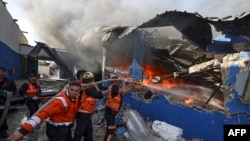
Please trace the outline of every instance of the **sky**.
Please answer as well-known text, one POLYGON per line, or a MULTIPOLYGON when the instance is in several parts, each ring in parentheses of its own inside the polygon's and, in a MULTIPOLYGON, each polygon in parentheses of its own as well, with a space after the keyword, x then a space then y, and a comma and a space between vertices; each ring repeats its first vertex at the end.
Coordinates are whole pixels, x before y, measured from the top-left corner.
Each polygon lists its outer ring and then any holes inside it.
MULTIPOLYGON (((73 55, 78 57, 78 60, 84 60, 84 64, 80 61, 78 62, 85 68, 97 68, 100 66, 93 67, 93 58, 89 58, 97 55, 93 54, 84 54, 84 51, 79 51, 76 43, 84 38, 92 30, 96 27, 119 25, 122 26, 138 26, 145 22, 146 22, 153 18, 158 14, 162 14, 166 11, 171 11, 175 10, 180 11, 186 11, 192 13, 197 12, 204 17, 216 17, 223 18, 231 15, 235 16, 239 15, 243 12, 250 12, 250 0, 73 0, 62 0, 58 1, 48 0, 2 0, 8 3, 6 6, 8 10, 14 19, 18 19, 17 23, 22 30, 29 33, 25 33, 30 45, 35 45, 35 41, 43 42, 53 48, 65 48, 71 51, 73 55), (89 63, 85 61, 90 59, 89 63)), ((90 43, 96 42, 94 41, 90 43)))

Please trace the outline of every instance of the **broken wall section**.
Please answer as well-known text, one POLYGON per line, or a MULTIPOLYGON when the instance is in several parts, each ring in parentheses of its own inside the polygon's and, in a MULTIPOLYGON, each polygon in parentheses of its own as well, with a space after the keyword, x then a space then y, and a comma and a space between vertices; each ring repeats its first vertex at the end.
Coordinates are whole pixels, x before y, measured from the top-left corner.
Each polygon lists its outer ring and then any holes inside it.
POLYGON ((224 57, 221 66, 222 79, 224 91, 224 98, 225 102, 232 102, 233 99, 239 99, 242 103, 246 104, 250 104, 250 82, 249 78, 250 66, 250 52, 239 52, 241 53, 229 54, 224 57))

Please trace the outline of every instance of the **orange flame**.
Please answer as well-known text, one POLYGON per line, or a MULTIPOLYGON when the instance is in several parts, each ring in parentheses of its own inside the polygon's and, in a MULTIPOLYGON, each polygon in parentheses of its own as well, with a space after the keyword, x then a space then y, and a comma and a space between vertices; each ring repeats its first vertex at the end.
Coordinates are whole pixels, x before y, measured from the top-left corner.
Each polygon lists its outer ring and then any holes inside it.
POLYGON ((182 84, 185 82, 181 79, 170 79, 166 80, 162 80, 162 83, 165 88, 170 89, 176 85, 178 84, 182 84))
MULTIPOLYGON (((142 83, 145 84, 149 84, 153 83, 152 80, 155 76, 165 76, 167 75, 163 73, 165 72, 159 72, 161 71, 157 69, 152 66, 148 65, 146 65, 145 67, 144 65, 143 71, 144 69, 144 74, 148 75, 148 79, 144 79, 142 83)), ((163 85, 160 86, 163 86, 165 88, 170 89, 174 86, 178 84, 182 84, 185 82, 181 79, 168 77, 167 79, 163 77, 159 78, 163 80, 158 81, 160 82, 158 83, 163 85)), ((170 74, 169 76, 171 76, 170 74)))
POLYGON ((189 99, 184 100, 185 104, 191 104, 194 100, 189 98, 189 99))
POLYGON ((142 83, 145 84, 150 84, 152 82, 153 76, 153 72, 151 70, 150 66, 146 66, 146 68, 144 70, 144 74, 148 75, 148 79, 144 79, 142 83))

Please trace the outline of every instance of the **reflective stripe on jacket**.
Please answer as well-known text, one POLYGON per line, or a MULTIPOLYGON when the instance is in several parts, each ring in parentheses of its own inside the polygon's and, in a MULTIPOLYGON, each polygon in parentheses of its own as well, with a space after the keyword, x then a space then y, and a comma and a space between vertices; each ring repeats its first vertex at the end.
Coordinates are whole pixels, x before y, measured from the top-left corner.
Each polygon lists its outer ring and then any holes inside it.
POLYGON ((78 111, 78 112, 87 113, 93 113, 95 108, 96 102, 96 98, 92 97, 93 96, 88 96, 85 91, 87 89, 84 89, 84 90, 81 97, 80 105, 78 111))
POLYGON ((71 125, 74 121, 75 115, 76 114, 79 102, 79 98, 78 97, 73 101, 71 101, 66 94, 66 93, 67 92, 63 91, 48 104, 47 106, 40 110, 33 116, 22 125, 22 128, 29 132, 32 132, 34 128, 47 118, 48 118, 47 121, 48 123, 55 126, 59 126, 63 125, 67 126, 71 125))
POLYGON ((108 88, 110 89, 107 97, 106 104, 106 105, 116 111, 120 111, 119 110, 121 103, 122 99, 122 95, 118 93, 115 97, 112 98, 112 86, 114 85, 112 85, 108 88))
POLYGON ((28 87, 26 91, 26 94, 29 96, 33 97, 38 95, 39 91, 39 86, 33 86, 35 85, 29 82, 28 83, 28 87))

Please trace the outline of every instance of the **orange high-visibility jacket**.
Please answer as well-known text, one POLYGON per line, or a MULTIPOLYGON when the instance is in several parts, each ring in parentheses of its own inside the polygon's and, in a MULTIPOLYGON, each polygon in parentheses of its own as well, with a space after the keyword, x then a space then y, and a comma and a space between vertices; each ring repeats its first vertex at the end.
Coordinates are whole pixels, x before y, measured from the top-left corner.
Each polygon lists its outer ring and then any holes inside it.
POLYGON ((110 89, 107 97, 106 104, 106 105, 116 111, 120 111, 119 110, 121 103, 122 99, 122 95, 119 93, 114 97, 112 99, 112 89, 113 85, 112 85, 108 88, 110 89))
POLYGON ((39 92, 39 87, 41 86, 36 86, 38 87, 34 86, 35 85, 29 82, 28 83, 28 87, 26 91, 26 94, 31 97, 37 96, 39 92))
POLYGON ((96 102, 96 98, 87 95, 85 90, 87 89, 84 89, 81 97, 80 104, 78 111, 78 112, 87 113, 93 113, 95 108, 96 102))
POLYGON ((29 132, 32 132, 36 126, 40 124, 44 119, 47 119, 47 122, 55 126, 60 126, 64 125, 67 126, 72 125, 74 121, 75 115, 77 111, 79 103, 79 99, 78 97, 73 101, 66 95, 67 91, 63 91, 51 101, 47 106, 40 110, 33 116, 25 122, 22 126, 22 128, 29 132))

